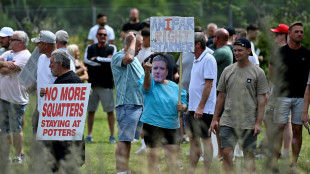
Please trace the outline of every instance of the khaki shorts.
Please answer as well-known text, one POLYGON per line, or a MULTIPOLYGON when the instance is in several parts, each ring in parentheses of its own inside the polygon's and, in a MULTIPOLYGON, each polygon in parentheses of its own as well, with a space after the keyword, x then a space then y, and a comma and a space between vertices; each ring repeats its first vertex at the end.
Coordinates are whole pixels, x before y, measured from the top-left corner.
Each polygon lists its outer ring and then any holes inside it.
POLYGON ((98 109, 99 101, 100 99, 104 112, 113 112, 115 109, 114 94, 113 89, 108 88, 96 87, 92 87, 92 91, 89 97, 88 109, 88 112, 94 112, 98 109))

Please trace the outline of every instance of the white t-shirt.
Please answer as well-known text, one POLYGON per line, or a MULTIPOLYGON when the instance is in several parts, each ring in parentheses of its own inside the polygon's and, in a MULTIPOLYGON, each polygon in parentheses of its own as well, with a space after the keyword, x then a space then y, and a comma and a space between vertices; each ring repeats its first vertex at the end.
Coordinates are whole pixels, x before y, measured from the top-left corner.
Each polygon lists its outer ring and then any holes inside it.
POLYGON ((202 95, 204 87, 205 87, 205 79, 213 79, 212 88, 207 101, 204 108, 204 113, 209 114, 214 114, 215 107, 216 101, 216 91, 217 69, 217 64, 215 58, 205 50, 200 56, 199 58, 194 60, 193 65, 191 72, 191 78, 189 88, 189 111, 196 111, 197 108, 201 100, 202 95))
MULTIPOLYGON (((5 75, 1 75, 1 80, 0 87, 1 91, 0 98, 3 100, 16 104, 23 105, 27 104, 29 100, 28 95, 29 94, 25 91, 25 87, 19 82, 18 77, 20 71, 15 71, 15 72, 5 75)), ((19 52, 7 51, 6 52, 2 54, 0 58, 4 58, 4 61, 7 61, 7 57, 8 55, 12 55, 14 61, 16 61, 13 63, 21 69, 25 66, 31 55, 31 54, 28 50, 24 50, 19 52)))
POLYGON ((251 40, 250 42, 251 46, 251 49, 253 56, 249 56, 249 61, 256 65, 259 65, 259 62, 258 57, 255 52, 255 49, 254 44, 251 40))
POLYGON ((146 58, 150 56, 153 52, 151 52, 151 47, 147 47, 149 48, 143 48, 139 51, 137 56, 136 56, 138 59, 141 64, 146 58))
MULTIPOLYGON (((99 28, 99 25, 98 24, 94 26, 90 29, 88 36, 88 40, 92 40, 95 42, 93 43, 98 43, 98 41, 96 37, 97 32, 99 28)), ((113 28, 107 25, 106 25, 103 27, 107 30, 108 38, 106 41, 108 43, 109 40, 115 40, 115 36, 113 28)))

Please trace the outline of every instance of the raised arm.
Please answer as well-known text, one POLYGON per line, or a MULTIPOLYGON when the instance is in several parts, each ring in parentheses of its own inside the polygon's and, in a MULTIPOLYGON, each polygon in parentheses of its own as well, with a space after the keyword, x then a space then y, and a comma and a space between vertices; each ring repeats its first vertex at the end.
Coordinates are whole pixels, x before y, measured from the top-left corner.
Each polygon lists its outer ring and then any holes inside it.
POLYGON ((135 54, 136 38, 133 32, 129 32, 126 37, 125 40, 125 46, 124 50, 125 54, 122 60, 122 65, 126 65, 131 63, 132 62, 133 62, 135 54))

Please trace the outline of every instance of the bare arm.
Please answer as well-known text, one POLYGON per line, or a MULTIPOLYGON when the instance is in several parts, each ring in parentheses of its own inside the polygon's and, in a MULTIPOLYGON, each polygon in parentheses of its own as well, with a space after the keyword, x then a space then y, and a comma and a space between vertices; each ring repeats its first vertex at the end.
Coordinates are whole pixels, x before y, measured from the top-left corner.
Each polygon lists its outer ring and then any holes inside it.
POLYGON ((122 65, 126 65, 131 63, 132 62, 133 62, 135 54, 135 51, 136 39, 133 33, 134 32, 129 32, 126 37, 127 37, 129 38, 126 38, 130 40, 130 44, 129 45, 125 45, 125 46, 124 50, 125 54, 122 60, 122 65))
POLYGON ((83 75, 80 76, 80 79, 83 81, 90 79, 89 78, 88 74, 87 69, 83 63, 81 63, 81 69, 83 69, 83 75))
POLYGON ((212 87, 213 79, 205 79, 205 85, 203 91, 202 97, 196 111, 195 110, 194 118, 201 118, 203 115, 203 111, 206 103, 209 97, 212 87))
POLYGON ((152 64, 150 63, 151 59, 150 59, 145 63, 143 64, 145 72, 145 75, 143 85, 144 90, 147 91, 150 89, 151 85, 151 74, 150 76, 151 72, 152 64))
POLYGON ((261 131, 261 127, 263 119, 264 112, 265 108, 265 96, 266 98, 265 94, 260 94, 257 96, 258 100, 257 113, 257 117, 256 122, 254 126, 254 136, 260 133, 261 131))
POLYGON ((215 127, 218 127, 219 125, 218 121, 220 116, 221 111, 223 110, 226 96, 226 93, 221 91, 218 94, 216 102, 215 110, 214 115, 212 119, 211 125, 210 126, 209 133, 211 136, 211 131, 215 133, 215 127))
POLYGON ((304 105, 302 117, 302 121, 305 127, 308 128, 309 115, 308 114, 310 99, 310 85, 307 85, 304 96, 304 105))
POLYGON ((1 61, 0 66, 0 73, 4 75, 5 75, 18 71, 22 70, 20 69, 21 68, 17 66, 13 63, 15 62, 9 61, 5 61, 7 62, 1 61))

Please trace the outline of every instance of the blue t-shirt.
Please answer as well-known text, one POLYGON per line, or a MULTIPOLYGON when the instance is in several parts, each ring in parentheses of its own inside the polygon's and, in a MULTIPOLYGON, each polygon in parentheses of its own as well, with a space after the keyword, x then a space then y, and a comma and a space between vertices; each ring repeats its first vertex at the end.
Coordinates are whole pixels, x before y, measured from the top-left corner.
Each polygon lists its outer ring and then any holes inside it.
POLYGON ((125 54, 123 51, 121 51, 112 56, 111 67, 114 79, 115 86, 116 90, 116 107, 122 105, 128 104, 139 105, 143 105, 143 95, 141 91, 139 86, 138 81, 144 73, 144 71, 139 61, 135 56, 133 62, 124 66, 122 66, 122 61, 125 54))
MULTIPOLYGON (((179 86, 175 83, 171 81, 167 84, 156 83, 152 77, 151 88, 146 92, 143 87, 144 76, 143 75, 139 82, 141 91, 143 92, 144 98, 144 107, 142 116, 140 121, 154 126, 169 129, 176 129, 180 127, 178 115, 177 107, 179 92, 179 86)), ((181 103, 187 105, 187 95, 186 91, 182 88, 181 95, 181 103)))

